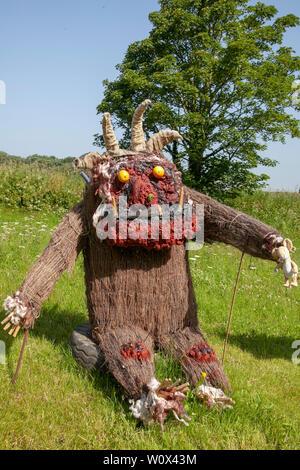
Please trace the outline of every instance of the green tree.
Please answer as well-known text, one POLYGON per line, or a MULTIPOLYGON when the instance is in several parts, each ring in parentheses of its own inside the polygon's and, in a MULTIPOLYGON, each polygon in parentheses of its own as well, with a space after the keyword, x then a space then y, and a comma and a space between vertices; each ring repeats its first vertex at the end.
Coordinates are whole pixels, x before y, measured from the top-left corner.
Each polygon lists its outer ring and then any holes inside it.
MULTIPOLYGON (((152 12, 148 17, 154 26, 148 38, 130 45, 122 63, 118 65, 119 75, 115 81, 104 80, 104 98, 98 108, 98 113, 111 112, 114 124, 124 130, 122 145, 128 145, 131 119, 135 107, 146 98, 150 98, 154 105, 146 113, 144 127, 147 137, 163 128, 177 129, 184 138, 183 142, 170 144, 166 149, 182 172, 186 184, 220 199, 235 195, 241 190, 249 192, 265 184, 268 176, 264 174, 257 176, 251 170, 259 165, 275 166, 277 162, 263 156, 267 141, 285 141, 285 136, 300 137, 299 122, 292 113, 292 108, 300 110, 300 106, 292 103, 292 86, 300 68, 300 60, 291 48, 282 46, 283 37, 286 30, 299 24, 299 19, 292 14, 278 18, 276 8, 259 2, 254 5, 247 0, 160 0, 160 11, 152 12)), ((95 145, 103 144, 101 136, 95 135, 95 145)))

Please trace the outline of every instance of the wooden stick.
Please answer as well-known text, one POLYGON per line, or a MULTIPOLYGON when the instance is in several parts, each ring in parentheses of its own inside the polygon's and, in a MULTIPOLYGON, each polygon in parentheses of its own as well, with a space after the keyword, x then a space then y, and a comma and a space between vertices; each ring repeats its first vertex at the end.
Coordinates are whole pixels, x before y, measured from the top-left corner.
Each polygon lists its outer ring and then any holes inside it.
POLYGON ((21 363, 25 347, 29 332, 29 329, 26 329, 24 333, 24 336, 22 345, 20 353, 16 370, 12 383, 12 385, 15 385, 16 382, 18 377, 18 373, 20 368, 21 363))
POLYGON ((114 196, 112 196, 112 203, 114 211, 114 215, 117 217, 118 215, 116 203, 114 196))
POLYGON ((16 326, 14 325, 13 325, 8 334, 11 335, 12 335, 15 330, 16 326))
POLYGON ((188 382, 186 383, 185 383, 177 387, 176 386, 176 391, 180 391, 186 388, 189 388, 189 382, 188 382))
POLYGON ((7 330, 10 326, 11 328, 11 323, 7 323, 3 328, 3 330, 7 330))
POLYGON ((245 253, 246 252, 242 252, 240 263, 238 271, 232 299, 231 307, 228 321, 227 328, 226 336, 223 349, 222 361, 222 365, 223 367, 225 356, 226 348, 228 340, 230 328, 231 321, 234 305, 239 280, 243 261, 245 253))
POLYGON ((162 389, 170 385, 171 381, 171 379, 164 379, 162 383, 160 384, 156 390, 156 394, 157 393, 162 389))
POLYGON ((10 313, 5 319, 1 321, 1 324, 5 324, 11 317, 13 314, 14 313, 10 313))
POLYGON ((14 334, 13 332, 13 337, 16 337, 21 327, 19 324, 16 328, 14 334))
POLYGON ((167 387, 171 389, 177 386, 181 381, 181 379, 177 379, 174 383, 167 387))
POLYGON ((184 193, 183 186, 180 191, 180 195, 179 206, 181 209, 183 206, 183 201, 184 193))

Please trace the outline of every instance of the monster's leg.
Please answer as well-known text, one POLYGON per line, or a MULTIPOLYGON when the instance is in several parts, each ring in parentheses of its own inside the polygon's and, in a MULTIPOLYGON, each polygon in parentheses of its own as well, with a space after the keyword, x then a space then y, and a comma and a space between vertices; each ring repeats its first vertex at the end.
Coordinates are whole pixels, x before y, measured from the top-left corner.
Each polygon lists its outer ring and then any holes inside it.
POLYGON ((130 408, 134 417, 143 420, 144 423, 149 423, 156 420, 161 424, 162 428, 165 420, 169 413, 173 412, 175 418, 187 424, 186 420, 190 419, 186 412, 182 403, 186 398, 185 393, 187 389, 185 385, 179 386, 177 382, 172 384, 170 379, 166 379, 161 383, 154 377, 154 366, 152 349, 153 345, 153 340, 149 333, 142 329, 133 325, 119 327, 109 330, 101 334, 94 330, 93 337, 98 339, 100 348, 104 355, 105 361, 108 368, 132 399, 130 408))
POLYGON ((225 390, 230 391, 230 387, 228 379, 213 349, 209 346, 198 328, 187 327, 182 330, 178 331, 167 336, 162 336, 159 340, 158 344, 160 348, 165 350, 169 355, 173 357, 181 364, 190 383, 194 386, 203 378, 202 372, 207 374, 205 379, 206 383, 218 388, 225 390))
POLYGON ((100 348, 104 355, 105 363, 108 369, 122 386, 131 398, 138 399, 145 391, 147 386, 154 377, 153 346, 153 339, 146 331, 133 325, 114 328, 112 328, 102 333, 93 330, 93 337, 98 343, 100 348))

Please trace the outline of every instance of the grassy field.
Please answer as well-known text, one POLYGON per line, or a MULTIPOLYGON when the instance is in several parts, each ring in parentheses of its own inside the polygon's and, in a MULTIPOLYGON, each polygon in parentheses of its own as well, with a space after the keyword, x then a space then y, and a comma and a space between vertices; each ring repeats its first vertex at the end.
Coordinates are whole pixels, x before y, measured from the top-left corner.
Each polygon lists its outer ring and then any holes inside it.
MULTIPOLYGON (((44 307, 35 328, 30 334, 18 382, 14 390, 10 385, 20 350, 22 335, 13 340, 1 330, 0 337, 6 343, 6 364, 0 365, 1 418, 0 423, 0 449, 295 449, 299 448, 300 396, 299 366, 292 364, 292 342, 300 338, 300 289, 286 290, 283 286, 283 273, 273 274, 274 264, 246 256, 243 267, 234 311, 225 367, 233 389, 234 409, 221 412, 201 408, 195 400, 186 404, 193 421, 188 428, 169 419, 163 435, 159 426, 145 427, 131 417, 127 400, 113 378, 103 372, 86 372, 73 360, 68 344, 73 328, 87 320, 84 289, 82 257, 80 255, 71 278, 64 273, 44 307)), ((220 244, 206 245, 200 252, 190 251, 192 272, 197 297, 200 326, 220 358, 234 283, 241 253, 231 247, 220 244)), ((18 287, 27 271, 49 240, 50 233, 58 223, 60 216, 54 213, 32 212, 0 206, 0 302, 18 287)), ((300 248, 300 196, 296 194, 259 194, 234 201, 234 205, 282 230, 300 248)), ((161 355, 156 355, 157 378, 180 378, 182 373, 179 367, 161 355)), ((300 250, 293 257, 300 266, 300 250)))
POLYGON ((70 158, 64 159, 55 159, 55 157, 40 157, 36 159, 32 156, 25 159, 18 157, 9 156, 0 151, 0 204, 10 208, 20 208, 22 209, 47 212, 55 210, 56 214, 64 214, 68 208, 72 207, 80 198, 84 187, 83 179, 74 170, 70 158))

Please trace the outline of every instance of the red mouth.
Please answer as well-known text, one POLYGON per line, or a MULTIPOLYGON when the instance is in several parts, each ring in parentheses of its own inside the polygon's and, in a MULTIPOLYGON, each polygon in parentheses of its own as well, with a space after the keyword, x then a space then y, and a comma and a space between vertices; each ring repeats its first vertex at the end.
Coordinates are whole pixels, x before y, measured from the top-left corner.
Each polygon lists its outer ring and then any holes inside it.
POLYGON ((150 222, 139 226, 132 226, 132 221, 120 222, 116 219, 116 227, 111 229, 105 241, 109 246, 130 247, 138 246, 150 250, 161 250, 176 245, 182 245, 187 240, 192 239, 194 234, 196 231, 196 217, 194 215, 188 223, 183 224, 183 219, 177 224, 172 218, 170 221, 164 222, 160 221, 157 227, 156 236, 153 238, 153 229, 150 222), (120 233, 123 237, 127 233, 127 238, 121 238, 120 233), (180 234, 178 231, 178 227, 181 227, 180 234))

